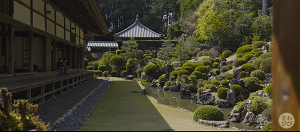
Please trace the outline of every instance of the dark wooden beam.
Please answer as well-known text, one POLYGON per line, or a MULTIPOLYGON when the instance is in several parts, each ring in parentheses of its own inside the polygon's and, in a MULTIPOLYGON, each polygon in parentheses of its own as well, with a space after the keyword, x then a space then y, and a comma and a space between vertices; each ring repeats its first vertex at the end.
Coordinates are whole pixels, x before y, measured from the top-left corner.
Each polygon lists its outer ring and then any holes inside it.
POLYGON ((8 65, 7 63, 8 69, 8 73, 14 73, 14 66, 15 68, 14 63, 14 40, 13 42, 14 38, 14 25, 6 25, 8 26, 8 30, 7 45, 7 55, 8 65))
POLYGON ((29 32, 27 33, 28 39, 28 72, 33 72, 33 32, 29 32))

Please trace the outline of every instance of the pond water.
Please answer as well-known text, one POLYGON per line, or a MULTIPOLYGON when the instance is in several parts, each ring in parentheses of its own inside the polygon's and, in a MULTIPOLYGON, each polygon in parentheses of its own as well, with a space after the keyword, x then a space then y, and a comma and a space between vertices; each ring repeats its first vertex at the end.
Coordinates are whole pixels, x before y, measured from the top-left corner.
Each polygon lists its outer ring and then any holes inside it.
MULTIPOLYGON (((146 95, 151 96, 157 100, 157 102, 163 104, 181 108, 186 109, 193 112, 201 105, 194 103, 192 103, 190 99, 179 99, 180 93, 181 92, 177 92, 165 91, 160 88, 152 87, 149 85, 152 83, 146 83, 148 84, 144 84, 146 91, 146 95)), ((257 128, 245 125, 246 124, 240 123, 230 122, 231 126, 241 129, 245 129, 258 130, 257 128)), ((219 108, 223 111, 225 120, 228 120, 228 115, 232 109, 233 108, 219 108)), ((191 93, 193 98, 196 93, 191 93)))

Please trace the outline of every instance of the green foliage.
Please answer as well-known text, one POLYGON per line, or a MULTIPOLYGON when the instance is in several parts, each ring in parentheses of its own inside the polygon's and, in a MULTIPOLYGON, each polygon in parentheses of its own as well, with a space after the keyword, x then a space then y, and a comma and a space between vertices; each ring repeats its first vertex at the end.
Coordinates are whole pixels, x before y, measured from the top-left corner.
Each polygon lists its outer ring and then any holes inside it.
POLYGON ((232 54, 233 53, 229 50, 225 50, 224 52, 223 50, 222 57, 227 58, 231 56, 232 54))
POLYGON ((247 77, 243 79, 244 82, 246 87, 250 92, 254 92, 260 89, 257 88, 259 88, 258 86, 259 84, 259 80, 255 77, 247 77))
POLYGON ((202 55, 203 56, 209 56, 210 55, 209 51, 205 51, 202 55))
POLYGON ((222 72, 218 69, 217 68, 214 72, 218 75, 222 72))
POLYGON ((272 131, 272 121, 270 121, 265 123, 264 124, 262 128, 261 131, 272 131))
POLYGON ((170 74, 170 79, 173 75, 174 76, 177 78, 178 76, 178 72, 180 71, 172 71, 170 74))
POLYGON ((120 50, 116 50, 116 55, 120 55, 121 51, 120 53, 120 50))
POLYGON ((223 86, 228 87, 229 85, 229 80, 223 79, 225 80, 223 80, 219 83, 223 86))
POLYGON ((254 43, 253 42, 252 47, 254 49, 261 48, 266 45, 266 43, 261 41, 258 41, 254 43))
POLYGON ((263 41, 267 42, 265 41, 270 41, 271 39, 271 32, 273 23, 272 16, 264 15, 259 15, 258 17, 254 18, 251 28, 253 37, 254 36, 259 36, 259 40, 263 41))
POLYGON ((158 78, 158 82, 167 81, 166 76, 165 78, 165 74, 163 74, 158 78))
POLYGON ((169 88, 173 82, 174 81, 168 81, 163 85, 169 88))
POLYGON ((102 75, 102 71, 98 70, 96 70, 95 69, 94 74, 96 74, 96 75, 101 77, 102 75))
POLYGON ((205 79, 206 77, 206 73, 202 73, 198 71, 194 71, 190 74, 193 75, 197 76, 196 77, 196 79, 205 79))
POLYGON ((251 54, 245 54, 247 55, 243 56, 243 59, 247 61, 247 62, 253 57, 255 56, 251 54))
POLYGON ((195 68, 199 66, 203 66, 201 62, 195 62, 197 63, 193 63, 193 67, 195 68))
POLYGON ((98 68, 98 70, 102 71, 106 71, 107 70, 107 66, 105 65, 99 65, 98 68))
POLYGON ((117 73, 115 70, 112 70, 110 73, 111 76, 113 77, 117 77, 118 74, 117 73))
POLYGON ((211 84, 206 84, 208 85, 204 85, 204 90, 210 89, 212 92, 216 92, 217 91, 217 87, 216 86, 211 84))
POLYGON ((219 63, 218 62, 214 62, 212 65, 213 68, 217 68, 219 65, 219 63))
POLYGON ((214 64, 215 62, 219 63, 220 58, 215 58, 214 60, 214 64))
POLYGON ((252 64, 254 65, 256 69, 259 69, 261 61, 265 58, 258 58, 254 60, 252 64))
POLYGON ((273 50, 272 51, 273 47, 274 46, 270 46, 269 48, 269 52, 272 52, 273 50))
POLYGON ((117 67, 121 67, 123 65, 124 61, 123 57, 119 55, 115 55, 117 56, 112 56, 110 60, 112 64, 116 66, 117 67))
POLYGON ((199 107, 195 110, 193 117, 194 121, 196 121, 196 123, 199 119, 206 120, 223 121, 224 119, 224 115, 222 111, 220 110, 222 109, 220 109, 215 106, 207 105, 203 105, 199 107))
POLYGON ((241 79, 242 78, 249 77, 249 72, 243 71, 242 70, 239 74, 239 78, 241 79))
POLYGON ((271 84, 267 86, 266 86, 264 90, 265 94, 266 92, 271 98, 272 96, 272 84, 271 84))
POLYGON ((268 104, 266 104, 267 99, 266 99, 262 97, 257 96, 253 96, 252 102, 249 108, 249 110, 255 114, 256 115, 261 114, 267 107, 268 109, 268 104))
POLYGON ((242 87, 239 85, 235 84, 230 87, 230 88, 233 92, 234 90, 235 95, 239 95, 243 93, 244 91, 242 87))
POLYGON ((195 71, 198 71, 202 73, 208 73, 209 72, 209 68, 205 66, 199 66, 195 68, 195 71))
POLYGON ((190 75, 190 72, 186 70, 181 70, 178 72, 178 76, 186 75, 190 75))
POLYGON ((227 80, 229 80, 233 79, 234 75, 232 74, 226 74, 228 75, 224 78, 227 80))
POLYGON ((136 70, 136 74, 137 74, 140 79, 141 77, 141 73, 144 71, 142 70, 144 69, 140 68, 136 70))
POLYGON ((225 66, 224 66, 220 68, 220 71, 224 73, 225 72, 229 70, 229 68, 225 66))
POLYGON ((263 51, 257 51, 254 55, 254 57, 258 57, 264 53, 263 51))
POLYGON ((233 68, 231 64, 229 64, 225 67, 228 67, 229 71, 230 70, 233 68))
POLYGON ((244 70, 249 73, 250 73, 255 70, 256 70, 255 66, 253 64, 247 63, 245 64, 244 64, 241 66, 243 69, 244 70))
POLYGON ((190 73, 192 73, 194 70, 195 69, 191 66, 181 66, 183 67, 179 70, 186 70, 190 73))
POLYGON ((222 75, 218 75, 214 77, 216 78, 214 79, 217 79, 221 77, 222 77, 222 75))
POLYGON ((88 66, 89 60, 86 58, 84 58, 85 66, 88 66))
POLYGON ((193 64, 195 64, 191 62, 187 62, 183 64, 182 67, 186 66, 193 67, 193 64))
POLYGON ((260 80, 264 80, 265 79, 265 75, 264 71, 260 70, 255 70, 251 72, 250 77, 255 77, 259 79, 260 80))
POLYGON ((236 59, 235 61, 234 59, 233 66, 238 67, 246 63, 247 63, 247 61, 243 59, 236 59))
POLYGON ((220 64, 223 66, 226 66, 228 64, 224 61, 223 60, 220 64))
POLYGON ((207 60, 203 60, 205 61, 202 61, 202 64, 205 66, 210 66, 211 65, 211 61, 207 60))
POLYGON ((94 67, 92 66, 88 66, 87 65, 86 70, 94 70, 94 67))
POLYGON ((271 73, 271 67, 272 61, 272 57, 267 57, 269 58, 265 58, 265 59, 261 61, 259 69, 265 72, 266 73, 271 73))
POLYGON ((12 103, 12 96, 10 92, 8 92, 7 88, 1 88, 0 91, 0 110, 1 108, 0 115, 0 130, 3 131, 26 131, 32 129, 38 128, 42 130, 42 131, 46 131, 48 129, 46 129, 50 124, 49 122, 46 126, 45 123, 41 121, 38 116, 35 115, 37 111, 38 107, 38 105, 33 105, 32 103, 28 103, 28 100, 21 99, 17 100, 14 100, 14 103, 12 103))
POLYGON ((258 57, 260 58, 267 58, 272 57, 272 52, 266 52, 268 53, 263 53, 263 54, 258 57))
POLYGON ((227 88, 219 88, 217 91, 217 96, 221 99, 226 99, 227 95, 227 91, 230 89, 227 88))
POLYGON ((158 69, 156 65, 154 64, 149 64, 145 66, 143 70, 147 75, 154 77, 156 77, 158 69))
POLYGON ((211 82, 211 84, 216 86, 220 85, 220 81, 216 80, 217 79, 212 79, 211 82))
POLYGON ((188 84, 187 86, 188 90, 190 90, 191 93, 196 93, 197 91, 197 87, 196 86, 192 84, 188 84))
POLYGON ((125 70, 122 71, 122 76, 125 77, 128 75, 128 72, 125 70))
POLYGON ((245 45, 243 46, 238 48, 236 53, 237 57, 239 55, 237 54, 244 53, 252 51, 252 49, 251 45, 245 45))

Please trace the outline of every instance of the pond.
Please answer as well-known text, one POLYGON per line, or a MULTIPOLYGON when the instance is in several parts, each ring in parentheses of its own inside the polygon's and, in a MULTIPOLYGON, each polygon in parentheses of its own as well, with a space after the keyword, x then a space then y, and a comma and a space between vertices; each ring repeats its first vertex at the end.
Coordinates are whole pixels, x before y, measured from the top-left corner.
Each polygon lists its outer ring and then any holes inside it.
MULTIPOLYGON (((157 100, 157 102, 163 104, 181 108, 186 109, 193 112, 201 105, 194 103, 192 103, 190 99, 179 99, 180 93, 181 92, 177 92, 165 91, 160 88, 152 87, 149 85, 152 83, 146 83, 148 84, 144 84, 146 91, 146 95, 151 96, 157 100)), ((250 126, 244 125, 246 124, 240 123, 230 122, 231 126, 241 129, 245 129, 258 130, 257 128, 250 126)), ((232 109, 233 108, 219 108, 223 111, 225 120, 228 120, 228 115, 232 109)), ((192 93, 192 98, 195 94, 197 93, 192 93)))

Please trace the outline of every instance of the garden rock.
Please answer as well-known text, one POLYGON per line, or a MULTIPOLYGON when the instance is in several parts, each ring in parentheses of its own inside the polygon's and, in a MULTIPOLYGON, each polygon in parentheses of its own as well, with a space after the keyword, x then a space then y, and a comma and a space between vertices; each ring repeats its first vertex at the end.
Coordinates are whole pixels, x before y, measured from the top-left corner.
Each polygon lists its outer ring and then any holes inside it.
POLYGON ((152 87, 156 87, 156 82, 152 82, 150 86, 152 87))
POLYGON ((210 56, 211 58, 218 57, 222 52, 222 50, 218 47, 214 47, 209 50, 210 56))
POLYGON ((244 70, 243 69, 240 65, 240 67, 235 68, 233 71, 234 78, 238 78, 240 72, 244 70))
POLYGON ((251 105, 252 101, 251 100, 247 100, 246 102, 245 100, 244 107, 244 108, 241 113, 241 120, 243 120, 245 116, 248 111, 248 107, 251 105))
POLYGON ((247 112, 244 119, 244 123, 248 125, 249 126, 253 125, 254 126, 258 125, 257 124, 257 120, 254 113, 250 112, 247 112))
POLYGON ((271 73, 267 73, 266 75, 265 73, 265 79, 269 84, 271 82, 272 78, 272 74, 271 73))
POLYGON ((235 104, 235 95, 234 91, 230 89, 230 90, 227 91, 227 95, 226 99, 228 102, 230 107, 234 106, 235 104))
POLYGON ((268 94, 261 91, 262 92, 254 92, 250 94, 250 96, 253 95, 263 97, 267 99, 270 99, 270 96, 268 94))
POLYGON ((203 105, 214 105, 215 100, 215 96, 211 96, 213 95, 209 92, 207 91, 200 90, 196 95, 191 98, 191 102, 203 105))
POLYGON ((241 120, 241 116, 239 112, 238 112, 236 108, 232 110, 228 115, 228 121, 235 122, 240 122, 241 120))
POLYGON ((230 125, 231 124, 227 121, 216 121, 204 120, 200 119, 196 122, 199 124, 201 124, 214 127, 219 128, 228 128, 230 125))
POLYGON ((170 81, 175 81, 176 80, 176 76, 172 76, 170 81))
POLYGON ((170 90, 170 88, 165 86, 164 85, 163 90, 170 90))
POLYGON ((262 114, 258 114, 257 117, 257 123, 258 127, 257 125, 258 128, 262 127, 264 122, 267 121, 269 121, 267 117, 262 114))
POLYGON ((243 80, 242 79, 238 79, 234 78, 234 79, 229 80, 229 87, 230 87, 235 84, 239 85, 244 89, 245 88, 245 84, 243 80))
POLYGON ((171 86, 169 91, 175 92, 179 92, 180 91, 180 87, 176 86, 171 86))
POLYGON ((163 88, 165 83, 167 82, 165 81, 161 81, 159 84, 160 87, 163 88))
POLYGON ((236 102, 240 102, 245 100, 244 95, 240 94, 241 95, 236 95, 236 99, 235 97, 236 101, 236 102))
POLYGON ((180 90, 180 97, 178 98, 183 99, 191 99, 191 94, 190 90, 185 89, 181 89, 183 90, 180 90))
POLYGON ((220 65, 222 61, 226 61, 225 62, 227 61, 226 58, 221 58, 219 59, 219 63, 220 65))
POLYGON ((228 101, 223 99, 220 99, 216 101, 216 103, 219 109, 220 108, 229 108, 230 106, 228 101))
POLYGON ((227 64, 233 64, 233 60, 228 60, 230 61, 226 61, 227 64))
POLYGON ((217 78, 216 79, 216 80, 221 81, 225 79, 227 75, 225 74, 224 73, 221 77, 217 78))

